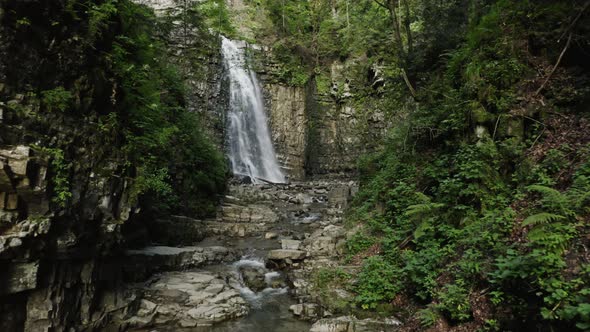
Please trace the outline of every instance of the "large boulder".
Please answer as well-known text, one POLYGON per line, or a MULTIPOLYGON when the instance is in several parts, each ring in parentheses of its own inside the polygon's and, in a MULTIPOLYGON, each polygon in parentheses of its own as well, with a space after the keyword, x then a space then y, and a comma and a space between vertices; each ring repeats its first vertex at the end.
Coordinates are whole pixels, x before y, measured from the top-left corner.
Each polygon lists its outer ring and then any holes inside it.
POLYGON ((193 328, 205 326, 246 315, 248 311, 248 306, 245 300, 240 296, 239 292, 232 288, 223 280, 209 272, 174 272, 160 275, 155 277, 148 282, 139 290, 144 293, 144 297, 138 310, 126 322, 130 327, 138 329, 164 325, 168 327, 176 326, 178 328, 193 328))

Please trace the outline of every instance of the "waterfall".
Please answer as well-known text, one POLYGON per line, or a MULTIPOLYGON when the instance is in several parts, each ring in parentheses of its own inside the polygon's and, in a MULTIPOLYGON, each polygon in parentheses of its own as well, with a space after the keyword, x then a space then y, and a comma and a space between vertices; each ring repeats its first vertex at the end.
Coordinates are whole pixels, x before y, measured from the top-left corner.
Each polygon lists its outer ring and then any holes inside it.
POLYGON ((270 136, 260 85, 255 73, 246 67, 244 49, 236 42, 223 37, 222 44, 223 58, 228 71, 230 80, 230 106, 228 118, 228 128, 229 158, 234 175, 249 177, 253 183, 258 183, 262 180, 274 183, 282 183, 286 181, 278 164, 270 136))

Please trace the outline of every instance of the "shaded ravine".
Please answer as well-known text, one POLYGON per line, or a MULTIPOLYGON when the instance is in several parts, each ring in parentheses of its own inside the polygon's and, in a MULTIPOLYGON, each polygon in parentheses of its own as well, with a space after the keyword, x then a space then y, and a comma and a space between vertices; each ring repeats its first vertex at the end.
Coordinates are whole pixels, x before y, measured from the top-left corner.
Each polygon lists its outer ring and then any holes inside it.
POLYGON ((270 331, 309 332, 313 322, 331 315, 314 302, 314 296, 308 292, 314 270, 337 263, 345 234, 341 225, 343 209, 355 184, 347 182, 325 181, 321 182, 302 182, 285 185, 232 185, 216 220, 201 221, 202 229, 208 236, 202 240, 184 248, 150 247, 129 252, 133 266, 163 266, 161 273, 136 286, 141 301, 139 310, 126 320, 132 330, 178 331, 247 332, 270 331))

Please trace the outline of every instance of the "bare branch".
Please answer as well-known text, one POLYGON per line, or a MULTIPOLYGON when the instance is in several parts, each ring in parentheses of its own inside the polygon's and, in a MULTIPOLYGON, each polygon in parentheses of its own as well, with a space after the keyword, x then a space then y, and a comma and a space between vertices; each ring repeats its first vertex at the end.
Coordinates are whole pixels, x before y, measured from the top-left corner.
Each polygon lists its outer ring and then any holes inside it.
POLYGON ((389 7, 387 6, 383 3, 377 0, 372 0, 380 6, 384 8, 389 10, 389 7))
POLYGON ((548 76, 543 83, 535 93, 534 96, 537 96, 543 90, 550 79, 555 72, 571 43, 573 33, 570 32, 565 46, 560 55, 556 63, 552 69, 548 76))
POLYGON ((584 12, 584 11, 590 7, 590 1, 588 1, 582 8, 578 14, 575 18, 566 29, 559 38, 558 41, 559 43, 567 33, 576 25, 578 20, 580 19, 584 12))

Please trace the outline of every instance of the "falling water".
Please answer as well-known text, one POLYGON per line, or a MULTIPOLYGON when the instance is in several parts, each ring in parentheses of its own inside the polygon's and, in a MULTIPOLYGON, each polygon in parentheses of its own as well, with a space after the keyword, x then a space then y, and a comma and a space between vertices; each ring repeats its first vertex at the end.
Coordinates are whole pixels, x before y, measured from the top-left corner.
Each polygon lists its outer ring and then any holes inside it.
POLYGON ((234 175, 249 177, 255 184, 262 180, 274 183, 285 183, 285 178, 280 169, 271 140, 263 103, 262 94, 259 83, 255 74, 252 70, 246 68, 244 50, 234 41, 223 37, 222 44, 222 49, 225 63, 228 69, 230 81, 230 103, 228 136, 229 144, 229 157, 234 175))

